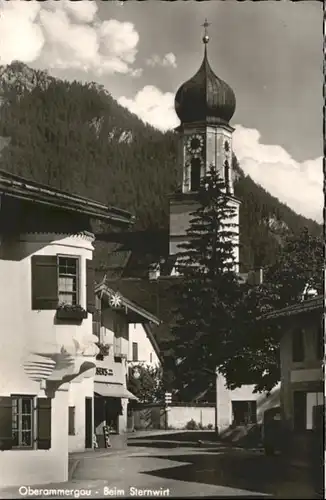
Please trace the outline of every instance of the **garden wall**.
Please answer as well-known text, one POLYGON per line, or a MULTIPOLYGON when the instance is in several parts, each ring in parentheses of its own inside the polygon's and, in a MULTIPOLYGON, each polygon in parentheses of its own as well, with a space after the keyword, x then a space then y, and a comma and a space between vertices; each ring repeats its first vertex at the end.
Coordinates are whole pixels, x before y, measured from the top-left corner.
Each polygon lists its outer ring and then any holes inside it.
POLYGON ((155 404, 140 404, 135 406, 133 410, 133 419, 129 419, 129 430, 133 429, 138 430, 165 429, 172 429, 199 428, 214 429, 215 425, 215 409, 214 404, 194 403, 189 404, 183 403, 174 403, 166 409, 163 405, 155 404), (190 421, 196 422, 193 425, 189 424, 190 421))

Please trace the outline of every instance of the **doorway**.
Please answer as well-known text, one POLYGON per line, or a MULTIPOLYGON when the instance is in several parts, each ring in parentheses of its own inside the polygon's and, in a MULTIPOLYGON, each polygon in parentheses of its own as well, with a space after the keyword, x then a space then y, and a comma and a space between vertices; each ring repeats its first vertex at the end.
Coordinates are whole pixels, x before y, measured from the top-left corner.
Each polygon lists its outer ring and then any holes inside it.
POLYGON ((85 400, 85 447, 86 449, 93 448, 93 401, 91 397, 86 397, 85 400))
POLYGON ((256 401, 232 401, 233 424, 237 426, 244 425, 248 425, 257 423, 257 405, 256 401))

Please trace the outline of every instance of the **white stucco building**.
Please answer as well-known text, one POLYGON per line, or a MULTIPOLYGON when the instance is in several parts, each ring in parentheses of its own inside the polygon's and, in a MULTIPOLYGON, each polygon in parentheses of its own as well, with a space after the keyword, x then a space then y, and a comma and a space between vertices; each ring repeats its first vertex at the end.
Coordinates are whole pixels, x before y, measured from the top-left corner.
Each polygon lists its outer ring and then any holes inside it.
MULTIPOLYGON (((142 340, 138 354, 145 355, 150 359, 151 350, 149 346, 146 331, 150 332, 150 324, 158 325, 160 321, 155 316, 139 306, 117 291, 110 288, 105 279, 95 287, 97 299, 98 323, 97 332, 100 344, 108 348, 108 353, 96 362, 96 372, 94 384, 95 401, 94 408, 94 428, 100 447, 103 440, 103 426, 108 424, 111 428, 111 436, 112 446, 125 440, 128 424, 128 402, 137 399, 127 388, 127 382, 129 374, 129 365, 130 347, 135 350, 135 341, 142 340), (130 326, 139 325, 143 331, 143 335, 130 339, 130 326)), ((152 358, 154 363, 156 358, 152 358)))
MULTIPOLYGON (((280 358, 281 366, 281 396, 280 405, 282 420, 287 440, 284 444, 284 453, 291 456, 291 460, 302 460, 308 462, 312 460, 311 450, 315 436, 322 445, 325 423, 324 417, 325 403, 324 389, 325 385, 323 368, 325 351, 324 331, 325 323, 325 301, 324 296, 307 297, 300 302, 279 310, 268 313, 263 316, 264 321, 281 326, 280 358)), ((317 448, 314 453, 318 463, 322 463, 322 457, 315 454, 325 451, 317 448)))
POLYGON ((93 420, 93 378, 97 348, 94 343, 97 339, 92 333, 92 314, 94 290, 92 263, 94 237, 91 231, 91 220, 95 219, 126 226, 132 219, 129 213, 115 209, 108 209, 105 205, 60 191, 1 171, 0 181, 0 329, 2 333, 0 356, 0 487, 68 480, 68 450, 92 448, 93 420))
POLYGON ((129 325, 129 335, 128 358, 128 362, 129 366, 139 365, 140 364, 152 367, 160 367, 162 363, 160 352, 159 348, 151 329, 149 325, 145 323, 134 323, 129 325))

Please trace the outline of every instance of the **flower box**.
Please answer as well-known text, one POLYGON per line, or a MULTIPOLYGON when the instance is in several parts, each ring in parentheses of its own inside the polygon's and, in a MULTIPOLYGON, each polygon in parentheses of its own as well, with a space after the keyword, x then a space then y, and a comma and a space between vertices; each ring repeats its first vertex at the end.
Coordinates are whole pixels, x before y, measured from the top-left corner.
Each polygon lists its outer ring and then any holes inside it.
POLYGON ((87 311, 80 306, 64 304, 64 305, 58 307, 57 309, 56 316, 58 320, 76 321, 81 322, 82 320, 87 318, 87 311))

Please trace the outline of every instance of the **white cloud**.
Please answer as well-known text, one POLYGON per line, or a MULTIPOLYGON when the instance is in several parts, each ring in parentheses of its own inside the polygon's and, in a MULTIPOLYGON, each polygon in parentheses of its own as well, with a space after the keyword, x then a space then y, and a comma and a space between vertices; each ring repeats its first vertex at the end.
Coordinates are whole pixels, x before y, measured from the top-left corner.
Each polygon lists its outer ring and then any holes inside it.
POLYGON ((130 99, 123 96, 118 99, 119 104, 127 108, 132 112, 139 116, 142 120, 161 130, 166 130, 174 127, 178 125, 179 121, 176 116, 174 109, 174 93, 163 93, 157 88, 154 86, 146 86, 137 93, 134 99, 130 99))
MULTIPOLYGON (((252 179, 281 201, 285 203, 296 212, 320 222, 322 221, 323 194, 323 183, 322 158, 311 159, 300 163, 293 159, 289 153, 282 147, 278 145, 265 145, 260 142, 260 132, 254 129, 249 129, 237 124, 233 139, 234 151, 245 174, 250 175, 252 179)), ((135 95, 134 99, 119 97, 118 102, 140 117, 144 121, 163 131, 176 127, 179 123, 174 110, 174 93, 163 93, 157 88, 153 86, 146 86, 135 95)))
POLYGON ((170 67, 177 68, 176 57, 172 52, 168 53, 162 57, 161 57, 157 55, 153 55, 148 59, 146 60, 146 64, 153 67, 157 66, 170 67))
POLYGON ((19 60, 26 63, 37 61, 47 68, 78 68, 99 74, 106 73, 128 73, 133 76, 139 76, 141 70, 132 67, 136 58, 139 36, 132 23, 118 21, 113 19, 101 22, 96 15, 98 7, 95 1, 80 2, 76 3, 65 0, 43 3, 14 0, 5 3, 1 0, 2 10, 0 20, 0 60, 2 64, 9 64, 14 60, 19 60))
MULTIPOLYGON (((93 21, 98 9, 97 5, 95 1, 91 1, 89 0, 85 2, 73 2, 64 0, 60 0, 59 4, 59 8, 65 9, 71 16, 74 20, 81 22, 89 23, 93 21)), ((54 2, 51 6, 55 6, 54 2)))
POLYGON ((249 129, 237 124, 233 139, 233 145, 234 151, 244 172, 274 196, 286 204, 296 212, 320 222, 322 221, 323 198, 323 182, 322 157, 297 163, 283 147, 276 145, 265 145, 260 142, 260 133, 254 129, 249 129))
POLYGON ((7 2, 1 1, 0 24, 0 64, 6 64, 16 60, 20 60, 27 63, 31 62, 38 58, 42 50, 44 43, 44 38, 43 33, 40 27, 35 21, 38 15, 40 8, 40 4, 35 2, 23 2, 17 1, 7 2))

